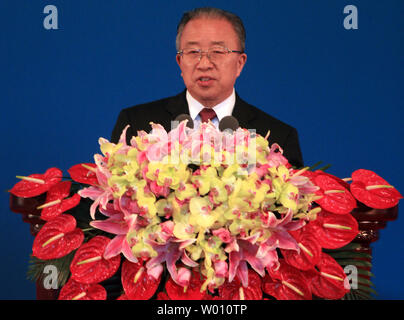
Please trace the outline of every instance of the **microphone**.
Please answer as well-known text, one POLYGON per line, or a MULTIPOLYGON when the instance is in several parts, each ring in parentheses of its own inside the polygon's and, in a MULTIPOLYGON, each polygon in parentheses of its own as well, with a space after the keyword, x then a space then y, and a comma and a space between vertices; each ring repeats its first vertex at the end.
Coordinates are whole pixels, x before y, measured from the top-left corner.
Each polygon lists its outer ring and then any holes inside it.
POLYGON ((193 129, 194 127, 194 123, 190 115, 188 114, 181 114, 177 116, 174 121, 183 122, 181 121, 188 120, 187 125, 188 128, 193 129))
POLYGON ((219 130, 222 131, 229 129, 233 131, 237 130, 238 127, 239 129, 239 123, 237 119, 235 117, 231 116, 227 116, 223 118, 222 118, 219 123, 219 130))

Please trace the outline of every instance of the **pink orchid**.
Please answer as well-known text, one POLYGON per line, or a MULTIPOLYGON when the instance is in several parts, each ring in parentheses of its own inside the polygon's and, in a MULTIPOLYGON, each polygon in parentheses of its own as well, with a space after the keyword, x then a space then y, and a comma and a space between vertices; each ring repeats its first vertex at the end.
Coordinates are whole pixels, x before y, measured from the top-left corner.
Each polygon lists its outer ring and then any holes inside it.
POLYGON ((147 149, 146 152, 147 159, 150 161, 160 161, 167 155, 171 154, 174 142, 178 142, 179 144, 183 145, 188 138, 187 133, 186 121, 182 121, 176 128, 167 133, 165 129, 161 125, 152 123, 152 130, 148 136, 149 136, 151 144, 147 149))
POLYGON ((191 273, 189 269, 181 267, 177 270, 176 263, 179 259, 186 265, 190 267, 195 267, 200 265, 188 257, 185 251, 186 247, 196 241, 196 239, 184 240, 180 240, 172 236, 173 228, 174 226, 172 221, 167 221, 161 224, 162 230, 157 236, 163 241, 162 243, 150 239, 146 242, 150 244, 157 253, 157 257, 150 259, 146 264, 147 270, 155 268, 159 265, 161 265, 165 262, 172 279, 179 285, 187 287, 191 277, 191 273))
POLYGON ((134 230, 139 229, 141 223, 138 214, 141 210, 137 205, 137 203, 127 196, 123 196, 118 199, 114 199, 114 203, 108 203, 103 207, 99 208, 101 213, 109 218, 105 220, 98 220, 90 222, 91 226, 109 233, 116 235, 106 248, 104 256, 107 259, 111 258, 121 253, 131 262, 138 262, 137 258, 134 256, 127 238, 127 234, 134 230))
POLYGON ((172 142, 174 141, 178 141, 179 144, 183 145, 188 139, 188 132, 193 130, 187 127, 187 120, 183 120, 175 129, 171 130, 168 134, 168 141, 172 142))
POLYGON ((130 126, 128 124, 123 130, 120 136, 120 138, 118 142, 118 143, 122 143, 124 147, 128 146, 126 140, 127 131, 130 126))
POLYGON ((81 190, 77 193, 83 198, 89 198, 94 201, 90 208, 90 215, 93 220, 95 219, 95 213, 99 205, 100 206, 105 209, 109 201, 114 199, 113 194, 113 190, 108 184, 108 180, 111 175, 110 171, 106 168, 106 158, 99 154, 94 156, 95 162, 97 166, 96 169, 96 174, 99 185, 97 186, 91 186, 87 188, 81 190))
MULTIPOLYGON (((261 164, 257 163, 257 164, 254 171, 258 176, 260 179, 264 177, 268 172, 268 170, 270 167, 271 166, 267 163, 268 164, 261 164)), ((270 181, 269 179, 268 181, 270 181)))
POLYGON ((127 234, 136 228, 136 224, 138 215, 137 214, 133 214, 125 216, 123 213, 119 214, 119 213, 111 216, 105 220, 99 220, 90 222, 91 226, 109 233, 116 234, 113 240, 110 241, 105 250, 104 255, 104 259, 109 259, 116 256, 121 253, 130 261, 135 263, 139 261, 137 259, 133 254, 129 244, 127 240, 127 234))
POLYGON ((292 220, 293 214, 291 210, 288 210, 287 214, 281 219, 277 219, 274 213, 270 212, 264 214, 263 225, 271 231, 271 235, 265 242, 261 244, 258 252, 256 253, 260 256, 265 256, 266 253, 272 250, 277 248, 289 250, 299 250, 299 247, 295 239, 290 235, 288 231, 293 231, 297 230, 301 228, 305 225, 305 221, 301 219, 299 220, 292 220))
POLYGON ((146 156, 149 161, 160 161, 169 153, 168 146, 168 135, 165 129, 161 125, 157 124, 151 123, 152 129, 148 136, 149 137, 150 145, 146 151, 146 156))
MULTIPOLYGON (((130 126, 128 124, 123 130, 121 134, 119 139, 118 144, 122 144, 122 147, 119 148, 119 150, 117 150, 117 153, 122 154, 126 154, 132 147, 127 144, 126 140, 127 130, 128 130, 130 126)), ((101 145, 104 143, 111 143, 110 141, 104 138, 100 138, 99 140, 99 144, 101 145)), ((107 156, 109 156, 108 154, 107 156)))
POLYGON ((107 203, 105 207, 104 208, 100 207, 99 210, 102 214, 108 217, 110 217, 116 214, 118 214, 122 213, 122 210, 119 209, 119 205, 118 207, 115 200, 113 203, 107 203))
POLYGON ((292 175, 288 181, 298 188, 299 190, 299 194, 313 194, 321 188, 315 185, 314 185, 308 177, 301 175, 295 175, 297 176, 292 175))
POLYGON ((161 196, 165 198, 167 198, 170 192, 171 191, 169 187, 163 186, 159 186, 157 183, 157 181, 151 181, 148 186, 149 186, 150 190, 154 195, 158 197, 161 196))
POLYGON ((247 240, 238 239, 237 244, 233 243, 230 246, 226 247, 226 251, 229 252, 229 274, 228 281, 231 282, 236 275, 246 288, 248 285, 248 270, 247 261, 255 271, 263 277, 265 274, 265 268, 272 268, 273 266, 278 264, 278 257, 275 249, 269 250, 263 255, 259 254, 260 247, 258 244, 254 244, 247 240))
POLYGON ((94 201, 90 208, 90 215, 93 220, 95 219, 95 214, 97 209, 101 204, 101 207, 105 209, 108 202, 113 199, 112 192, 109 190, 104 190, 98 187, 91 186, 89 187, 81 190, 77 193, 83 198, 89 198, 94 201))
POLYGON ((283 155, 283 149, 277 144, 275 143, 271 145, 270 152, 267 157, 268 163, 270 167, 277 167, 281 165, 283 165, 287 166, 288 162, 288 161, 283 155))
MULTIPOLYGON (((137 138, 141 140, 144 143, 148 141, 148 133, 146 131, 142 130, 137 132, 137 138)), ((130 141, 130 145, 133 147, 134 147, 139 150, 141 149, 136 139, 136 136, 133 136, 130 141)))
POLYGON ((137 201, 132 199, 131 197, 124 195, 119 198, 120 199, 115 199, 114 203, 117 209, 124 213, 126 215, 124 216, 129 216, 134 213, 139 214, 141 213, 141 209, 138 205, 137 201))
POLYGON ((225 243, 229 243, 233 240, 229 231, 230 230, 228 230, 224 228, 219 228, 221 229, 212 230, 212 234, 220 238, 221 241, 225 243))

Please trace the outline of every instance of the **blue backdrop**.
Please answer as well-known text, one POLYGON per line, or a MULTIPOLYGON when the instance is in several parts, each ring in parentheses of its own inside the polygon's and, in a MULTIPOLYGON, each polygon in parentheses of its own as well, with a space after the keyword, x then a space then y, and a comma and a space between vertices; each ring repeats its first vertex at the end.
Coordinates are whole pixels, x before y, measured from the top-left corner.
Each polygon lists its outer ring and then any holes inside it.
MULTIPOLYGON (((175 59, 175 44, 176 26, 183 12, 197 6, 212 5, 232 11, 242 16, 247 30, 247 63, 235 87, 243 99, 292 125, 298 129, 306 165, 322 161, 333 165, 328 171, 342 178, 359 168, 372 169, 404 193, 403 151, 403 59, 404 1, 349 0, 221 1, 159 1, 121 0, 117 1, 1 0, 0 5, 0 76, 1 135, 4 139, 1 149, 1 215, 1 268, 2 282, 0 293, 1 299, 35 299, 35 287, 25 276, 33 238, 19 215, 10 212, 7 191, 17 180, 14 176, 44 172, 48 167, 55 166, 65 170, 76 163, 91 161, 94 153, 98 153, 98 137, 108 138, 121 108, 176 94, 184 88, 175 59), (54 4, 58 10, 58 30, 48 30, 44 26, 44 6, 54 4), (358 30, 344 29, 344 7, 350 4, 358 8, 358 30)), ((404 217, 403 212, 396 221, 390 223, 380 234, 380 240, 374 244, 374 283, 381 299, 404 299, 403 272, 403 237, 404 217)))

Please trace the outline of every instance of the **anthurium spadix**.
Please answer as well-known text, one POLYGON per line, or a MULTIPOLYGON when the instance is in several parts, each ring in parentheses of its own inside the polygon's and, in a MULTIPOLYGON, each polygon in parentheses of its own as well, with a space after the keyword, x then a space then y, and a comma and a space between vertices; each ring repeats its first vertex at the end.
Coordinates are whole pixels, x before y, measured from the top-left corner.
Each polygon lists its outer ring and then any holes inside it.
POLYGON ((16 177, 22 180, 14 185, 10 192, 11 193, 18 197, 29 198, 37 196, 49 190, 49 188, 61 181, 63 174, 61 170, 57 168, 50 168, 43 174, 32 174, 28 176, 18 176, 16 177))

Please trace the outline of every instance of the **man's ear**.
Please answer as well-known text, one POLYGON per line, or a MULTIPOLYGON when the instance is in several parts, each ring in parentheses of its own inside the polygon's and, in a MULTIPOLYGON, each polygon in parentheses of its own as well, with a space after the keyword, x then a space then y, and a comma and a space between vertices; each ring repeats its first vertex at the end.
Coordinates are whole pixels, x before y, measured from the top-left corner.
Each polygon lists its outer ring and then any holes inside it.
POLYGON ((180 68, 181 68, 180 62, 182 61, 180 61, 181 57, 180 54, 177 54, 176 57, 176 61, 180 68))
POLYGON ((178 53, 176 56, 176 61, 181 71, 181 77, 183 77, 183 75, 181 65, 181 57, 178 53))
POLYGON ((247 54, 245 53, 241 53, 243 54, 240 54, 238 61, 238 70, 237 77, 241 74, 241 70, 242 71, 245 64, 246 64, 247 58, 247 54))

